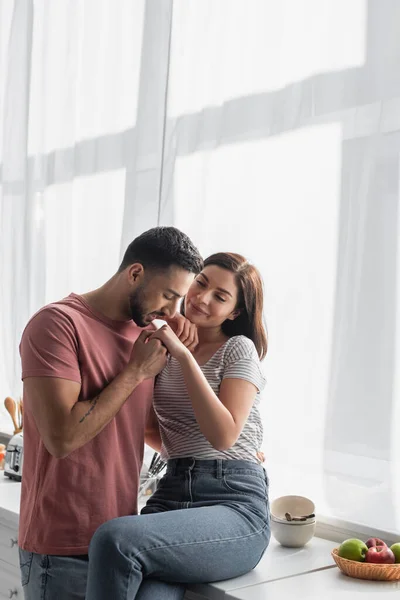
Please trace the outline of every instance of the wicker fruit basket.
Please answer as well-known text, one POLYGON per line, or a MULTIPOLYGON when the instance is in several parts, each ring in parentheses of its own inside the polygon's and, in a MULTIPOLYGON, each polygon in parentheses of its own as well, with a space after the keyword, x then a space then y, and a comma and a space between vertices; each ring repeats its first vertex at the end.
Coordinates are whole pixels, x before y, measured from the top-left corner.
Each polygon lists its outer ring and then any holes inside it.
POLYGON ((400 581, 400 564, 383 564, 365 563, 341 558, 338 554, 338 548, 333 549, 331 554, 339 569, 345 574, 351 577, 360 579, 380 581, 400 581))

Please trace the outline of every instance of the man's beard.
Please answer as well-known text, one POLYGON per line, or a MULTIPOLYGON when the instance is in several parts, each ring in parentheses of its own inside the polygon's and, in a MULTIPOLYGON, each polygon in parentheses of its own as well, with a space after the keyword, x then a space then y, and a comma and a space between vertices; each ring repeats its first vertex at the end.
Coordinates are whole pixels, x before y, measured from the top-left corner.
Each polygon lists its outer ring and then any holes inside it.
POLYGON ((129 302, 131 315, 132 320, 140 327, 144 327, 148 325, 145 321, 146 314, 144 306, 144 294, 142 288, 140 288, 133 292, 132 292, 129 298, 129 302))
POLYGON ((145 301, 146 297, 142 286, 137 289, 136 291, 132 292, 129 298, 130 311, 132 320, 140 327, 145 327, 149 325, 152 319, 146 321, 146 317, 150 315, 156 318, 158 317, 162 319, 166 315, 162 312, 154 311, 150 313, 146 311, 146 303, 145 301))

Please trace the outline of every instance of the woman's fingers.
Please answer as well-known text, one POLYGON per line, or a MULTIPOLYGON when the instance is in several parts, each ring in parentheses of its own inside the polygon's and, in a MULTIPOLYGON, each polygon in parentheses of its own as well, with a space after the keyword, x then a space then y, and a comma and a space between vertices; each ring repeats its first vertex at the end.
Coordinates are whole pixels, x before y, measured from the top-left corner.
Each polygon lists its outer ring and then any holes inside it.
POLYGON ((198 336, 197 327, 194 326, 194 329, 192 333, 192 337, 191 342, 187 345, 186 346, 190 352, 193 352, 197 346, 198 344, 198 336))
POLYGON ((187 320, 184 316, 179 313, 176 313, 172 318, 166 319, 168 323, 179 339, 184 329, 185 323, 187 320))
POLYGON ((179 313, 175 315, 175 316, 168 320, 174 333, 185 346, 187 348, 191 351, 196 347, 198 343, 198 339, 197 326, 195 325, 185 317, 179 313))

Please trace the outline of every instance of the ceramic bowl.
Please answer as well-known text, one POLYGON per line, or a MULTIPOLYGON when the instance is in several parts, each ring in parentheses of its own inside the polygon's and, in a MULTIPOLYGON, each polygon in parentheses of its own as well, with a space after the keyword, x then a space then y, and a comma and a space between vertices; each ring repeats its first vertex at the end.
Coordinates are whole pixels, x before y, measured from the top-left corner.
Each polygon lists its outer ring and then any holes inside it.
POLYGON ((311 500, 303 496, 291 495, 282 496, 272 501, 271 506, 271 517, 277 522, 289 523, 293 525, 301 523, 311 523, 315 522, 315 516, 311 517, 309 515, 315 515, 315 505, 311 500), (309 517, 305 521, 288 521, 285 515, 286 513, 290 513, 291 517, 296 518, 307 516, 309 517))
POLYGON ((291 522, 278 522, 272 519, 271 520, 270 524, 271 528, 271 532, 274 537, 282 546, 296 548, 302 547, 311 540, 315 533, 316 523, 315 521, 310 523, 304 522, 294 526, 291 522))

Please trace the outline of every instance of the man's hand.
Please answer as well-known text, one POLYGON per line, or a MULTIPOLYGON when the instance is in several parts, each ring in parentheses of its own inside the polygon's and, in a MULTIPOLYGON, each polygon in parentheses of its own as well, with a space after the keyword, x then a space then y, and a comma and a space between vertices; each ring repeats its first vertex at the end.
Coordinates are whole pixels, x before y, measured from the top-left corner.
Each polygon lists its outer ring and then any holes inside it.
POLYGON ((152 331, 143 330, 133 346, 130 360, 127 369, 131 368, 134 374, 140 373, 140 374, 143 379, 147 379, 155 377, 164 367, 167 361, 167 351, 159 339, 147 339, 152 335, 152 331))
POLYGON ((171 318, 165 319, 168 323, 170 327, 175 334, 188 350, 192 352, 194 351, 198 344, 198 339, 197 326, 190 321, 185 317, 179 313, 177 313, 171 318))
POLYGON ((189 354, 190 350, 183 344, 177 336, 168 325, 164 325, 154 333, 152 335, 150 341, 156 340, 160 340, 167 349, 171 356, 179 360, 183 357, 189 354))

